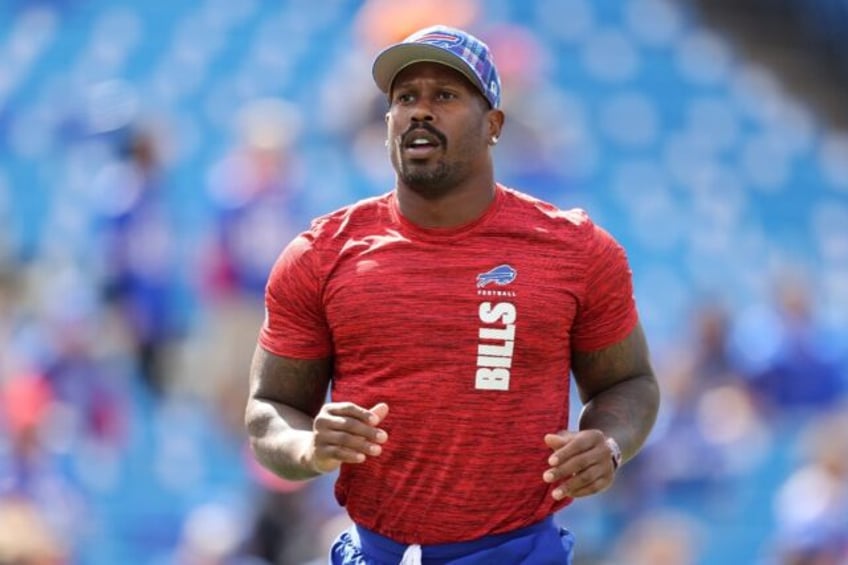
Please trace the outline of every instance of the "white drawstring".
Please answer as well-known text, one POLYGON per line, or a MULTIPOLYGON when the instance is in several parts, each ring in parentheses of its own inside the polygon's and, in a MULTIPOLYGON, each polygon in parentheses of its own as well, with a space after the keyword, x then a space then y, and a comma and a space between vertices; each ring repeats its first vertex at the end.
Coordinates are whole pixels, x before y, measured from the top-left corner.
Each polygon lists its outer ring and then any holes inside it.
POLYGON ((421 546, 417 544, 413 544, 408 546, 405 550, 399 565, 422 565, 422 553, 421 546))

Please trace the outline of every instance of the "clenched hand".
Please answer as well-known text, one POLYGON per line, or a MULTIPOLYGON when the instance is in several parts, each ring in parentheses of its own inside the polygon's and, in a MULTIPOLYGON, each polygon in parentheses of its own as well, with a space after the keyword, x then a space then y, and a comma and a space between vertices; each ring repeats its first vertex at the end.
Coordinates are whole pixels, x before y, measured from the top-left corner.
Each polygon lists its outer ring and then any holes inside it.
POLYGON ((554 451, 547 461, 550 466, 543 475, 543 480, 547 483, 560 483, 552 492, 553 499, 560 500, 566 497, 582 497, 598 493, 610 487, 614 479, 615 471, 610 450, 605 441, 606 437, 600 430, 586 430, 571 432, 566 430, 555 434, 546 434, 544 440, 546 445, 554 451))
POLYGON ((359 464, 365 461, 367 457, 378 457, 382 451, 381 445, 389 439, 385 431, 377 427, 388 414, 389 408, 386 403, 379 403, 368 410, 350 402, 326 403, 314 419, 313 430, 313 439, 310 456, 311 466, 320 473, 326 473, 337 469, 341 463, 359 464))

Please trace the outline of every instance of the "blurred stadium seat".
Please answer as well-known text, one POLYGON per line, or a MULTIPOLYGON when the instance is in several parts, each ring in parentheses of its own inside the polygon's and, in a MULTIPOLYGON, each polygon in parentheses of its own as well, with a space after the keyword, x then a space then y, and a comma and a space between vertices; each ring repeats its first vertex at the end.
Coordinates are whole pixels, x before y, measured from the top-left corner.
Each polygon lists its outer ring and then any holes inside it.
MULTIPOLYGON (((689 311, 704 298, 719 296, 733 312, 772 305, 774 280, 788 268, 807 272, 818 315, 841 336, 848 335, 848 134, 831 127, 826 118, 788 92, 771 68, 744 57, 719 31, 703 22, 695 1, 502 0, 466 4, 454 14, 492 44, 495 54, 513 69, 505 76, 506 130, 498 150, 500 180, 563 206, 583 206, 624 244, 630 255, 643 322, 660 356, 688 331, 689 311)), ((300 128, 290 150, 297 156, 297 188, 288 203, 296 230, 311 218, 355 199, 390 189, 381 141, 383 103, 371 82, 369 65, 378 41, 355 27, 366 1, 230 1, 20 0, 0 3, 0 267, 14 271, 34 263, 56 261, 86 267, 97 263, 91 241, 96 177, 125 150, 129 134, 141 124, 163 124, 162 145, 167 204, 176 221, 174 246, 185 266, 177 295, 191 334, 207 318, 192 272, 198 248, 216 219, 208 184, 215 165, 237 144, 237 111, 257 99, 278 98, 298 108, 300 128)), ((111 479, 92 468, 72 471, 102 486, 82 488, 91 525, 77 550, 80 563, 165 563, 184 540, 187 516, 207 502, 229 509, 236 522, 250 513, 252 481, 242 463, 240 437, 221 423, 214 406, 178 400, 159 402, 136 384, 128 385, 130 431, 111 479)), ((688 495, 663 499, 702 522, 700 564, 755 563, 773 531, 772 495, 791 467, 794 424, 780 421, 771 433, 779 439, 754 468, 730 479, 711 501, 688 495)), ((848 73, 848 2, 759 1, 799 15, 809 35, 825 45, 848 73)), ((599 552, 622 525, 602 505, 614 505, 614 493, 566 512, 588 553, 599 552)), ((85 467, 91 452, 74 445, 64 450, 70 464, 85 467)), ((843 343, 837 350, 844 376, 847 358, 843 343)), ((0 332, 0 348, 22 347, 19 341, 4 343, 0 332)), ((12 371, 0 361, 0 382, 12 371)))

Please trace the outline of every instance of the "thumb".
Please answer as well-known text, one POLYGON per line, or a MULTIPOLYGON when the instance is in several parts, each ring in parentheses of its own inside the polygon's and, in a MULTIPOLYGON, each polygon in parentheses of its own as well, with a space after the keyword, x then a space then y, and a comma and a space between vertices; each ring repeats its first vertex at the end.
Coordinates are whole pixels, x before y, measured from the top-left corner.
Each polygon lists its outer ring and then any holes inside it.
POLYGON ((372 418, 371 424, 376 425, 383 421, 383 420, 389 412, 389 408, 387 404, 383 402, 379 402, 369 410, 369 411, 377 417, 376 421, 372 418))

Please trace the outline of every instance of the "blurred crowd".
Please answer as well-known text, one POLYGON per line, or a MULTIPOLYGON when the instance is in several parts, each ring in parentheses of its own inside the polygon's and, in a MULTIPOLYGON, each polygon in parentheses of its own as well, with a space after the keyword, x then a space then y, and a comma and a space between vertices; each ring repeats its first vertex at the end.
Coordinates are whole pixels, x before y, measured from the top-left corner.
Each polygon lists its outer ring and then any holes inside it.
MULTIPOLYGON (((262 319, 264 278, 281 247, 317 213, 346 203, 316 189, 342 175, 377 193, 389 189, 393 178, 383 147, 385 103, 367 78, 374 50, 432 22, 471 27, 482 18, 478 1, 402 2, 375 0, 363 3, 352 23, 354 48, 332 62, 331 79, 313 95, 321 112, 309 117, 302 106, 275 96, 254 97, 231 111, 231 135, 210 158, 201 187, 187 186, 178 166, 187 142, 176 121, 150 111, 127 82, 100 82, 89 107, 67 117, 52 133, 60 140, 41 173, 51 184, 33 245, 20 245, 12 228, 19 216, 0 186, 0 564, 149 563, 173 565, 320 564, 332 536, 345 527, 346 517, 332 499, 332 476, 307 483, 287 483, 256 466, 246 448, 242 420, 248 366, 262 319), (344 143, 351 165, 338 173, 335 160, 316 164, 302 150, 310 141, 310 127, 344 143)), ((816 293, 815 269, 795 269, 772 276, 769 300, 741 305, 730 296, 693 294, 686 300, 688 318, 676 320, 674 332, 650 336, 663 394, 660 420, 644 452, 621 471, 613 490, 563 509, 557 520, 577 534, 580 565, 689 565, 732 562, 736 554, 769 565, 847 565, 848 557, 848 333, 816 293)), ((593 201, 578 189, 579 171, 598 157, 586 152, 579 122, 551 131, 548 116, 574 116, 572 101, 545 79, 551 56, 528 29, 501 23, 486 30, 505 82, 506 131, 498 155, 498 171, 518 188, 561 203, 593 201)))

